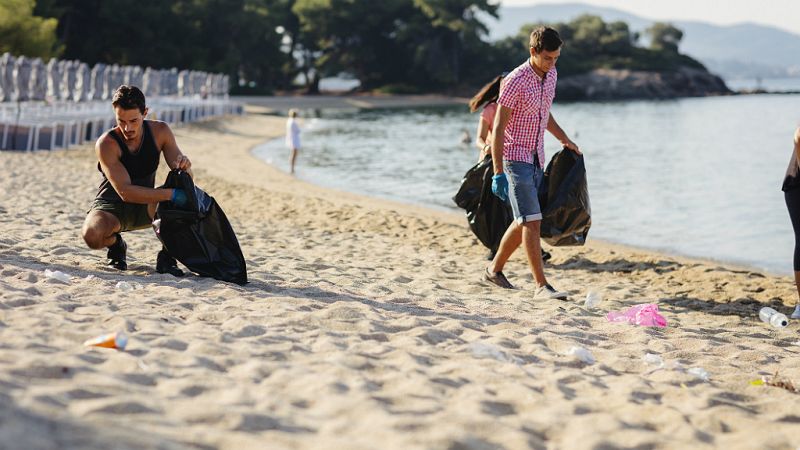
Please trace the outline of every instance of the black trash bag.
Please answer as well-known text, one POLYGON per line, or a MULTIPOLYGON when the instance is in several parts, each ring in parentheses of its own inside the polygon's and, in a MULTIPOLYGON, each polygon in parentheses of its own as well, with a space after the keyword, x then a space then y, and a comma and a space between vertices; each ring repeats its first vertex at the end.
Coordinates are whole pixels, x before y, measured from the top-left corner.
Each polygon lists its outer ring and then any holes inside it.
POLYGON ((466 216, 471 230, 483 245, 492 251, 497 251, 503 235, 513 220, 513 214, 509 204, 501 200, 491 192, 492 178, 494 174, 491 156, 487 155, 483 160, 468 170, 463 179, 459 190, 453 199, 458 206, 466 210, 466 216))
POLYGON ((176 169, 168 173, 164 188, 176 188, 184 190, 188 199, 187 206, 179 207, 170 201, 160 202, 157 207, 153 223, 153 227, 157 235, 170 254, 193 272, 201 276, 212 277, 219 280, 241 284, 247 284, 246 264, 237 239, 228 219, 213 197, 194 185, 192 178, 186 172, 176 169))
POLYGON ((585 244, 591 224, 591 212, 584 159, 583 156, 565 148, 554 154, 545 171, 544 178, 539 194, 539 198, 543 213, 543 218, 541 226, 541 238, 551 246, 577 246, 585 244))

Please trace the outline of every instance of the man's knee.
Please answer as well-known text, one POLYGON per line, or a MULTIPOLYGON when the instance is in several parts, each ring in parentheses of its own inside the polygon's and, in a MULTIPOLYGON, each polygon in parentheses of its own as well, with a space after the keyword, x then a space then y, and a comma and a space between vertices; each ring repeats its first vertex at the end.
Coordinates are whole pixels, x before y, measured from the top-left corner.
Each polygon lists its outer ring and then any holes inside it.
POLYGON ((539 233, 541 228, 541 220, 534 220, 532 221, 528 221, 521 224, 521 226, 528 230, 532 232, 539 233))
POLYGON ((84 226, 82 230, 82 236, 85 242, 89 248, 94 249, 100 249, 104 247, 104 243, 106 236, 101 231, 96 228, 84 226))
POLYGON ((92 249, 100 249, 106 247, 105 243, 108 237, 112 235, 114 231, 111 226, 101 217, 95 217, 89 216, 85 221, 82 228, 82 236, 87 246, 92 249))

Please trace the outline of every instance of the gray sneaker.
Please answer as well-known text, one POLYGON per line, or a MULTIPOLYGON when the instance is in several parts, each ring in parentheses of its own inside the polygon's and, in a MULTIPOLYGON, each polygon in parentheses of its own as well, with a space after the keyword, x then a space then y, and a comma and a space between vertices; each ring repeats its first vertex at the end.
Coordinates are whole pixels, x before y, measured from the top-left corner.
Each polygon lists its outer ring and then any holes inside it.
POLYGON ((555 299, 566 300, 568 296, 567 292, 558 291, 553 287, 549 284, 546 284, 537 288, 534 293, 534 299, 555 299))

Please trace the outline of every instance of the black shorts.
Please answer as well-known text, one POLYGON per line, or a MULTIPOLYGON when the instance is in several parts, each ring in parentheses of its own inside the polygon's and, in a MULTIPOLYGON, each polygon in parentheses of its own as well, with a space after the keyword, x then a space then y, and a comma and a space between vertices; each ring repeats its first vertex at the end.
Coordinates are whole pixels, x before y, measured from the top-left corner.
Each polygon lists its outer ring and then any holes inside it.
POLYGON ((96 210, 111 213, 118 219, 121 225, 121 232, 137 230, 147 228, 151 226, 152 221, 148 213, 148 205, 109 201, 97 197, 92 203, 89 212, 96 210))

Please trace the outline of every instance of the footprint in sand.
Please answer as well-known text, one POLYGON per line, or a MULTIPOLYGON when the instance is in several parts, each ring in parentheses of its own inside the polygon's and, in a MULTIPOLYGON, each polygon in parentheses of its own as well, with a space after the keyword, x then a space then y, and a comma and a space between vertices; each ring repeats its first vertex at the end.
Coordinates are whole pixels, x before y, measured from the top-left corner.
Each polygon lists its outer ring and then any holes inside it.
POLYGON ((150 408, 138 402, 118 402, 116 403, 112 403, 86 411, 86 414, 116 414, 120 415, 141 414, 158 413, 159 411, 150 408))

